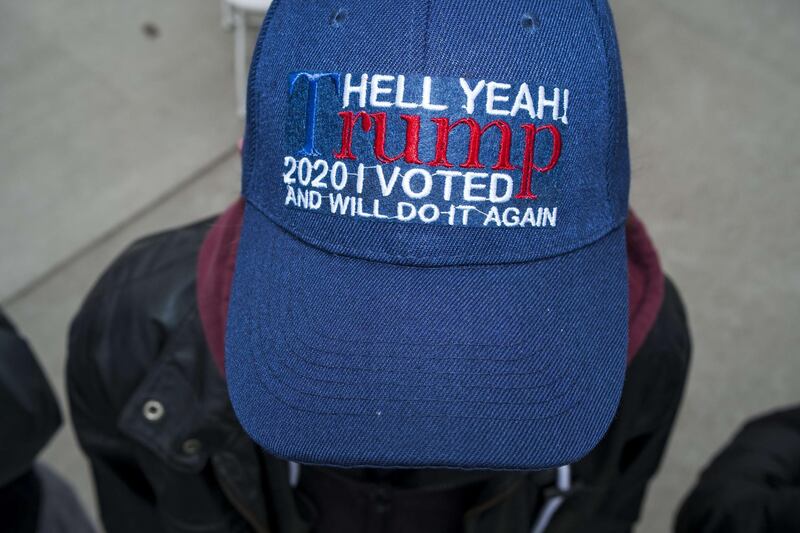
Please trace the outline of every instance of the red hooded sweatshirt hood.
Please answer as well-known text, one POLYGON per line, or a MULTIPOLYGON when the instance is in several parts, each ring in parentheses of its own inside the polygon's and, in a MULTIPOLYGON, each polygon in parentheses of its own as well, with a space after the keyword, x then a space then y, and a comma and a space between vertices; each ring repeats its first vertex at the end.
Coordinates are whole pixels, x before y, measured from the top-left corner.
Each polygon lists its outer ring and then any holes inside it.
MULTIPOLYGON (((197 268, 197 297, 200 316, 207 342, 220 371, 224 376, 224 345, 226 320, 239 237, 243 219, 244 201, 240 199, 220 215, 206 236, 200 250, 197 268)), ((664 281, 657 253, 642 223, 631 210, 626 225, 629 290, 629 333, 628 364, 633 359, 645 340, 657 317, 664 296, 664 281)))

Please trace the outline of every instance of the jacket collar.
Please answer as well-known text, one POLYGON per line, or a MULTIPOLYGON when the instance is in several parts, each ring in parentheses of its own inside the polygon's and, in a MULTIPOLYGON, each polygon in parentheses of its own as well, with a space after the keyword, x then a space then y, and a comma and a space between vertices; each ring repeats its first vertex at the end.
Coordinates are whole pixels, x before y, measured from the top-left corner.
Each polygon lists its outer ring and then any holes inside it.
POLYGON ((193 309, 169 336, 156 364, 149 370, 124 407, 118 420, 119 430, 137 444, 176 471, 197 474, 210 463, 221 488, 231 503, 258 533, 269 532, 258 448, 252 442, 238 423, 229 400, 226 384, 212 357, 203 334, 203 328, 197 310, 193 309), (151 402, 157 402, 160 407, 158 418, 143 412, 151 402))
POLYGON ((243 431, 237 422, 228 399, 226 385, 214 365, 202 334, 202 327, 195 309, 180 322, 176 330, 169 336, 156 363, 138 386, 126 404, 118 420, 118 429, 179 471, 200 472, 215 451, 226 447, 243 431), (149 407, 157 407, 154 412, 145 412, 149 407))

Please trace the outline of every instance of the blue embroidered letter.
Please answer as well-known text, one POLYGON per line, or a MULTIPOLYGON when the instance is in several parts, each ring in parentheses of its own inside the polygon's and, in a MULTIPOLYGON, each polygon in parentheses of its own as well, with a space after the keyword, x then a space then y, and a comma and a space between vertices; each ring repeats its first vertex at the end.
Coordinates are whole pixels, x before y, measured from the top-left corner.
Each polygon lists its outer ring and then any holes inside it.
POLYGON ((300 156, 319 156, 322 154, 315 149, 315 143, 316 111, 318 100, 318 81, 324 78, 329 78, 333 81, 336 92, 339 93, 340 73, 319 73, 299 72, 290 74, 289 81, 289 94, 291 95, 294 91, 295 85, 297 80, 302 77, 308 79, 308 90, 306 106, 305 139, 305 144, 296 154, 300 156))

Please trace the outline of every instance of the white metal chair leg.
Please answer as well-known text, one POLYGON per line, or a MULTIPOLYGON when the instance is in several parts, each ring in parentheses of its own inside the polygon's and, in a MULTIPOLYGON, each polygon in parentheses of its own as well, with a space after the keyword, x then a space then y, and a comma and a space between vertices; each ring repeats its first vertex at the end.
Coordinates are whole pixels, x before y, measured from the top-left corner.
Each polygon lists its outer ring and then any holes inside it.
POLYGON ((234 64, 235 86, 237 102, 237 112, 240 117, 244 117, 246 110, 247 53, 246 46, 247 31, 246 20, 246 14, 242 9, 232 8, 232 15, 234 30, 234 64))

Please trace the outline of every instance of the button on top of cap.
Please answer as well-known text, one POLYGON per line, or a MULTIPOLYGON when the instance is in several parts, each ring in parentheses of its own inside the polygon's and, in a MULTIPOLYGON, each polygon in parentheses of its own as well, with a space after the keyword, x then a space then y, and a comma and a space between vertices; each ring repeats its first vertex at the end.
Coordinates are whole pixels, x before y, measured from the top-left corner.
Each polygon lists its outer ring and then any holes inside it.
POLYGON ((539 17, 534 14, 527 13, 522 16, 520 23, 522 27, 532 32, 536 31, 540 28, 541 24, 539 17))
POLYGON ((330 21, 330 25, 334 27, 340 27, 344 22, 348 15, 348 11, 344 8, 340 8, 335 10, 331 16, 330 21))

